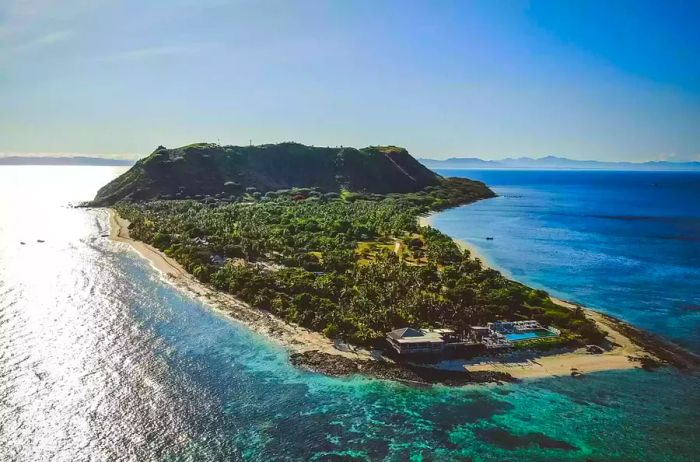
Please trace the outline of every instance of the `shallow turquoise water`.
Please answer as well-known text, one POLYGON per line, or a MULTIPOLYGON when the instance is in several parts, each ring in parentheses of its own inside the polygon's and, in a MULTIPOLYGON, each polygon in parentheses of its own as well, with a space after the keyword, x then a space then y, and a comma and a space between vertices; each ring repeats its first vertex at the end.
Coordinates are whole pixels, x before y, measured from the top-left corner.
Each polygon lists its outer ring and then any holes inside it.
POLYGON ((546 330, 542 329, 542 330, 518 333, 505 334, 506 339, 510 341, 519 341, 553 336, 554 334, 546 330))
POLYGON ((106 213, 62 207, 68 200, 85 198, 116 172, 108 169, 45 171, 32 167, 0 168, 0 173, 0 433, 0 460, 36 461, 41 460, 397 460, 598 460, 697 460, 699 438, 696 424, 700 407, 700 381, 697 376, 666 370, 658 372, 624 371, 537 381, 513 385, 454 389, 443 387, 418 388, 360 378, 334 379, 291 368, 285 351, 173 289, 146 262, 123 246, 100 237, 106 230, 106 213), (40 194, 42 187, 54 192, 48 199, 40 194))

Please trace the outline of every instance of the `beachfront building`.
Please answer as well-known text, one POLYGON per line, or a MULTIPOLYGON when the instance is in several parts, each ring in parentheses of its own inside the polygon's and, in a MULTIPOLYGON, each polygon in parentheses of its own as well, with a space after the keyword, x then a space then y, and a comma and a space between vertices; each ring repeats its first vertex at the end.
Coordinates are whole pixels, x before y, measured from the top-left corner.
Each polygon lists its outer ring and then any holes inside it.
POLYGON ((491 336, 492 332, 490 328, 486 326, 470 326, 470 333, 472 338, 477 341, 481 341, 483 338, 491 336))
POLYGON ((488 323, 484 326, 471 326, 469 330, 458 335, 452 329, 420 329, 407 327, 388 332, 386 336, 387 341, 396 352, 401 355, 421 353, 422 354, 430 353, 434 354, 447 353, 465 347, 484 346, 489 349, 496 349, 509 348, 520 342, 542 338, 559 336, 562 332, 552 327, 545 328, 538 321, 532 320, 522 321, 500 321, 488 323))
POLYGON ((537 321, 535 320, 525 320, 521 321, 499 321, 487 323, 486 327, 492 331, 504 333, 520 332, 524 332, 536 330, 545 328, 537 321))
POLYGON ((388 332, 386 338, 388 342, 397 353, 402 354, 429 353, 441 353, 445 348, 446 344, 454 339, 454 331, 449 329, 418 329, 407 327, 388 332))

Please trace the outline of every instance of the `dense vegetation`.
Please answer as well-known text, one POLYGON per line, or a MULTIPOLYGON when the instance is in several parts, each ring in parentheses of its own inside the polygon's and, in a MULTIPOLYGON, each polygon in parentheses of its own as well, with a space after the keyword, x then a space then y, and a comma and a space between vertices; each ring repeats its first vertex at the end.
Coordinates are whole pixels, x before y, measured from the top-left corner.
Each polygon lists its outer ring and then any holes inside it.
POLYGON ((601 342, 602 335, 580 310, 572 311, 552 303, 546 293, 509 280, 496 271, 485 268, 447 236, 432 228, 418 226, 417 219, 421 214, 491 196, 492 192, 481 183, 460 179, 441 180, 418 192, 382 195, 352 192, 328 193, 321 188, 269 191, 264 194, 254 188, 228 200, 211 198, 204 200, 163 200, 138 203, 121 201, 116 207, 119 214, 131 222, 130 232, 134 238, 150 243, 172 256, 197 278, 287 320, 357 344, 369 345, 383 337, 385 332, 403 326, 437 327, 444 326, 460 330, 497 319, 536 319, 562 329, 562 342, 601 342))
POLYGON ((94 205, 111 205, 120 200, 192 199, 239 197, 247 192, 263 193, 296 187, 315 187, 325 193, 347 191, 384 194, 416 192, 440 183, 441 177, 417 162, 405 149, 392 146, 376 146, 359 149, 347 147, 315 147, 290 142, 257 146, 224 146, 202 143, 171 149, 160 146, 151 154, 138 162, 128 171, 99 190, 94 205))

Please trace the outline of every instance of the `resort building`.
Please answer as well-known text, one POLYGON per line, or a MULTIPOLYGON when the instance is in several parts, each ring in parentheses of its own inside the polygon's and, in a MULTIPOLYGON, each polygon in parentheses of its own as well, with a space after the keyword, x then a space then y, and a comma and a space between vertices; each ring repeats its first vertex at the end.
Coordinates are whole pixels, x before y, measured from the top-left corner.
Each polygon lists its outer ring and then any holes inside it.
POLYGON ((386 337, 388 342, 396 352, 400 354, 421 353, 438 353, 443 351, 447 343, 453 339, 454 335, 454 331, 449 329, 418 329, 407 327, 389 332, 386 337))
POLYGON ((485 326, 471 326, 468 331, 458 335, 452 329, 419 329, 407 327, 388 332, 386 336, 387 341, 396 352, 401 355, 410 354, 442 353, 446 350, 453 351, 462 347, 483 346, 489 349, 509 348, 520 342, 542 338, 560 336, 560 331, 552 327, 545 328, 538 321, 532 320, 522 321, 499 321, 489 323, 485 326))
POLYGON ((486 337, 491 336, 492 332, 490 328, 485 326, 470 326, 470 332, 475 340, 479 341, 486 337))
POLYGON ((544 329, 538 321, 532 320, 526 320, 522 321, 500 321, 489 323, 487 323, 486 327, 493 331, 505 333, 510 332, 521 332, 535 330, 540 329, 544 329))

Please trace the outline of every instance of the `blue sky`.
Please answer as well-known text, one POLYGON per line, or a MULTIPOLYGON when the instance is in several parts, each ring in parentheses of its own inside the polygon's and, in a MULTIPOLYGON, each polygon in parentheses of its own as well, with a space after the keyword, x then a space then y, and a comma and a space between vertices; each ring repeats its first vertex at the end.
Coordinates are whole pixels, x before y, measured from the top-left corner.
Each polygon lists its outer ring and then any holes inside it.
POLYGON ((139 157, 160 144, 171 146, 220 139, 222 144, 257 144, 290 140, 316 145, 351 145, 396 144, 424 157, 474 156, 491 159, 513 156, 561 155, 579 159, 622 160, 700 160, 700 2, 696 1, 483 1, 432 2, 324 1, 122 0, 1 0, 0 5, 0 153, 73 153, 139 157))

